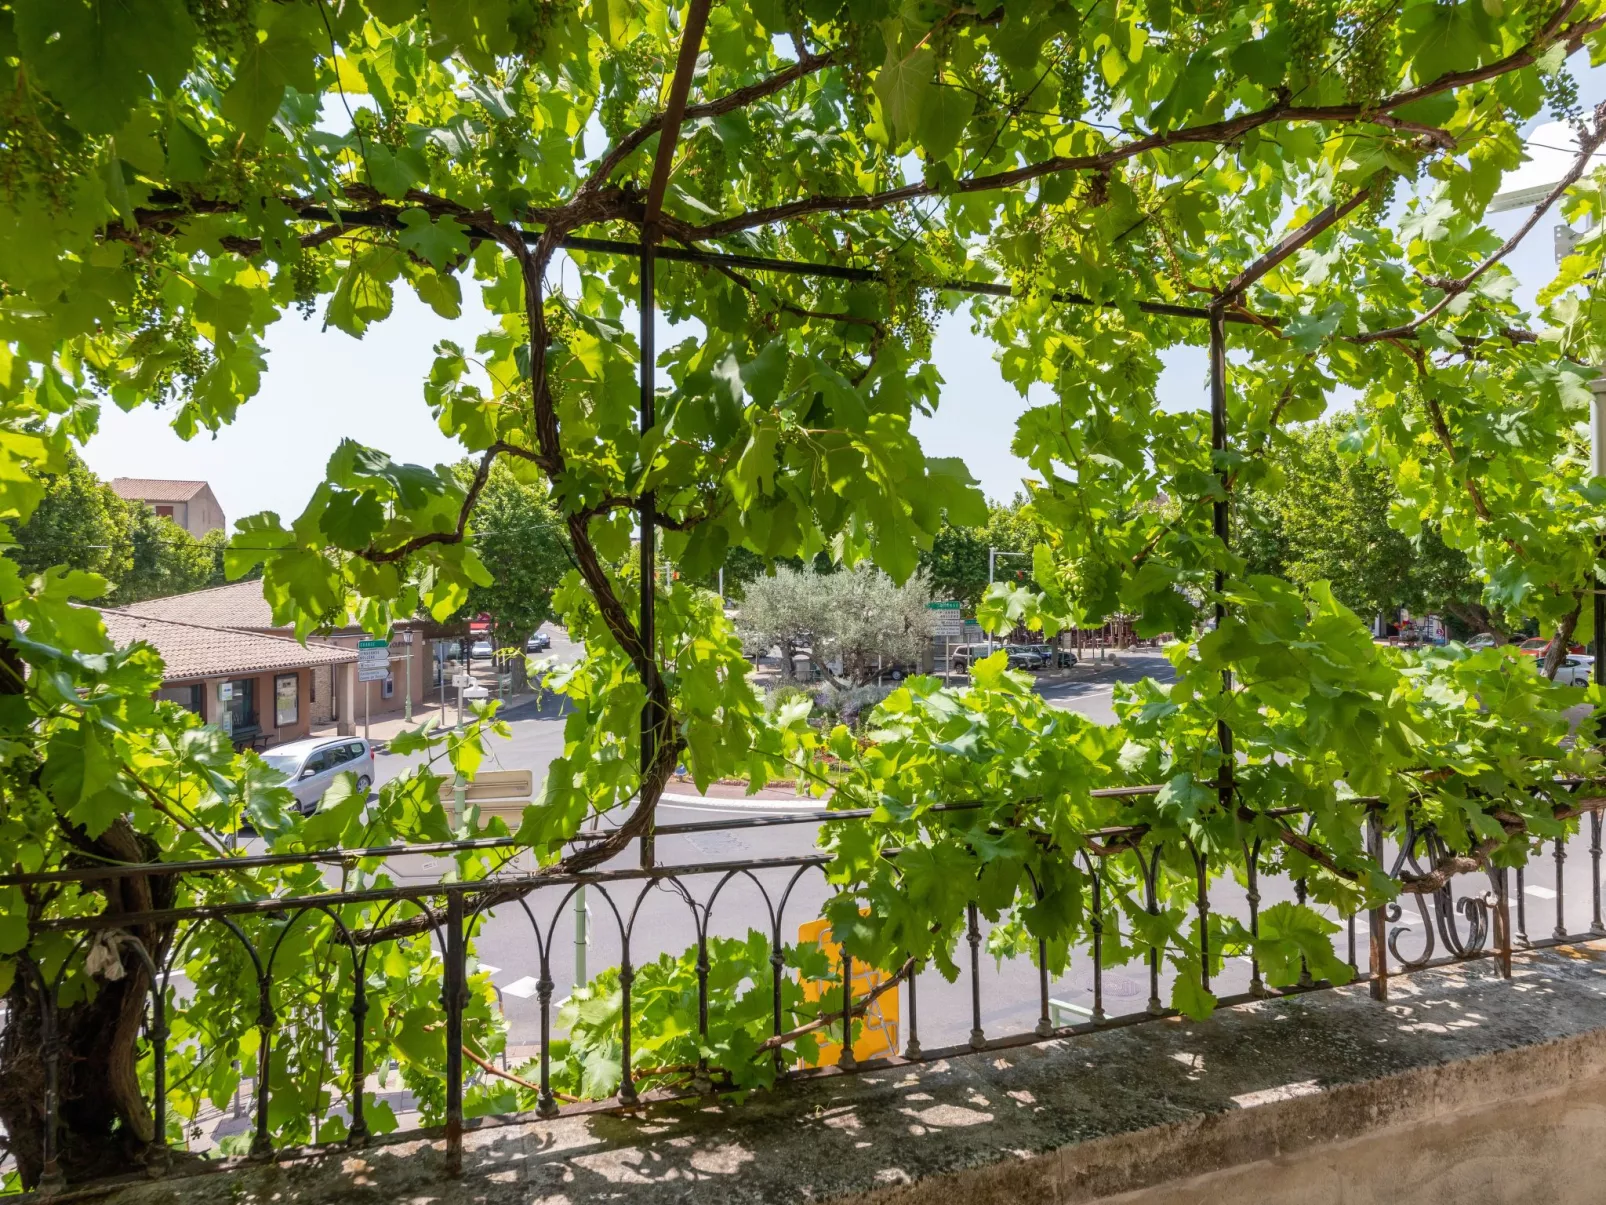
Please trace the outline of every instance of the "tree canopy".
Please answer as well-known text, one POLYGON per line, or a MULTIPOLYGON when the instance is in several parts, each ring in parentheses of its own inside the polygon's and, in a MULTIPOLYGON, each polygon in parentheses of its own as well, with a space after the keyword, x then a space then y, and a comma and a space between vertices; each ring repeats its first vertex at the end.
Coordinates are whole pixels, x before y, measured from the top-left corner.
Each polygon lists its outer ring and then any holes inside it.
POLYGON ((227 535, 219 528, 199 538, 140 503, 125 501, 88 469, 77 454, 69 448, 61 471, 43 477, 44 495, 25 523, 16 525, 13 555, 21 569, 38 574, 58 565, 96 575, 104 582, 103 603, 115 606, 225 584, 223 557, 227 535))
POLYGON ((989 585, 989 552, 996 549, 999 554, 993 567, 997 581, 1031 581, 1032 572, 1032 550, 1048 537, 1030 511, 1028 497, 1019 494, 1008 504, 990 504, 984 525, 962 526, 946 521, 934 535, 930 549, 921 552, 921 565, 930 579, 934 595, 962 602, 971 613, 989 585))
MULTIPOLYGON (((1580 698, 1497 650, 1399 655, 1380 648, 1327 586, 1250 573, 1220 531, 1235 493, 1279 488, 1274 456, 1340 385, 1363 398, 1354 447, 1389 477, 1403 536, 1431 529, 1469 560, 1490 609, 1587 634, 1606 484, 1591 477, 1578 433, 1606 332, 1598 298, 1606 177, 1588 172, 1606 117, 1581 112, 1569 62, 1606 57, 1603 0, 1100 2, 537 3, 520 0, 13 0, 0 6, 0 471, 0 520, 25 525, 105 404, 164 407, 183 439, 227 425, 261 388, 266 330, 293 310, 320 315, 331 339, 361 338, 407 288, 462 331, 438 343, 423 402, 475 464, 467 479, 345 440, 300 516, 247 516, 226 555, 231 576, 261 568, 275 617, 304 633, 342 613, 377 632, 422 608, 444 620, 494 581, 475 534, 501 464, 546 479, 575 561, 552 602, 588 655, 552 682, 570 701, 564 749, 517 833, 548 875, 600 865, 649 828, 669 775, 814 778, 826 753, 838 763, 834 804, 872 808, 874 819, 828 826, 832 926, 854 959, 889 968, 917 959, 950 972, 968 906, 1042 945, 1052 973, 1088 935, 1088 831, 1138 825, 1134 848, 1106 850, 1105 951, 1174 966, 1176 1008, 1203 1016, 1223 951, 1251 950, 1288 980, 1326 921, 1299 904, 1288 927, 1252 933, 1220 915, 1185 922, 1202 856, 1224 874, 1253 838, 1322 900, 1350 912, 1396 890, 1357 841, 1366 807, 1390 826, 1432 826, 1454 858, 1422 879, 1509 861, 1566 825, 1543 791, 1557 774, 1595 775, 1595 752, 1564 744, 1563 708, 1580 698), (1034 476, 1032 583, 999 583, 979 605, 985 622, 1054 628, 1129 612, 1143 633, 1178 631, 1175 685, 1135 687, 1111 727, 1054 712, 995 661, 958 689, 921 678, 887 698, 868 742, 763 708, 719 599, 693 587, 738 547, 770 561, 825 556, 907 581, 944 527, 983 523, 985 503, 962 463, 923 454, 910 420, 951 401, 930 358, 934 318, 963 305, 1019 391, 1043 385, 1014 437, 1034 476), (1577 128, 1578 157, 1513 238, 1500 240, 1481 218, 1542 111, 1577 128), (1526 313, 1504 258, 1556 210, 1595 223, 1526 313), (1162 353, 1215 336, 1223 393, 1217 415, 1156 405, 1162 353), (633 321, 642 292, 671 320, 696 318, 703 332, 644 356, 633 321), (631 543, 641 520, 684 577, 642 587, 631 543), (1155 858, 1158 911, 1140 906, 1135 855, 1155 858), (826 276, 768 270, 765 256, 835 267, 826 276), (604 840, 568 842, 596 814, 609 813, 604 840), (1277 808, 1307 807, 1310 829, 1293 835, 1277 808), (1123 782, 1163 786, 1134 798, 1092 793, 1123 782), (961 814, 930 811, 953 797, 997 802, 961 814)), ((248 824, 279 852, 448 836, 437 768, 476 769, 493 716, 457 737, 417 733, 431 767, 298 818, 265 764, 152 694, 162 674, 152 649, 112 650, 95 615, 72 604, 105 594, 104 579, 1 557, 0 842, 19 868, 227 855, 225 836, 248 824)), ((62 968, 66 1177, 123 1169, 152 1135, 137 1072, 145 971, 123 950, 124 978, 97 981, 40 919, 318 888, 274 868, 240 875, 127 877, 67 891, 0 890, 0 964, 9 1017, 0 1051, 0 1118, 25 1183, 41 1177, 39 1015, 27 968, 62 968)), ((350 1001, 316 974, 337 953, 334 926, 251 917, 251 941, 286 940, 294 965, 280 991, 279 1141, 341 1134, 327 1055, 336 1037, 397 1063, 428 1117, 439 1116, 439 970, 429 968, 426 911, 386 920, 352 904, 342 923, 396 946, 368 987, 397 1002, 358 1033, 330 1031, 350 1001)), ((251 1046, 255 983, 242 951, 200 940, 184 952, 197 993, 173 1018, 177 1095, 227 1100, 251 1046)), ((487 987, 475 988, 469 1039, 488 1056, 499 1041, 487 987)), ((610 1092, 621 1071, 601 1043, 579 1084, 610 1092)), ((773 1062, 732 1055, 741 1086, 773 1079, 773 1062)), ((172 954, 173 927, 151 924, 138 939, 157 956, 172 954)), ((350 858, 341 882, 373 884, 383 867, 350 858)), ((458 874, 486 874, 488 854, 464 852, 458 874)))
POLYGON ((1481 588, 1464 553, 1446 546, 1433 525, 1423 525, 1413 540, 1391 523, 1392 511, 1399 501, 1389 474, 1376 464, 1338 447, 1352 426, 1351 416, 1288 427, 1286 438, 1269 457, 1274 479, 1238 495, 1236 541, 1250 572, 1280 576, 1302 586, 1328 580, 1337 599, 1367 621, 1378 615, 1393 623, 1398 607, 1417 613, 1442 612, 1464 637, 1501 627, 1480 603, 1481 588))
MULTIPOLYGON (((477 504, 475 551, 491 580, 471 587, 460 615, 465 618, 484 613, 491 615, 493 642, 496 648, 523 647, 528 638, 552 616, 552 595, 570 567, 561 517, 549 503, 545 480, 530 466, 500 462, 494 466, 477 504)), ((465 485, 471 484, 476 470, 471 461, 456 465, 457 479, 465 485)))

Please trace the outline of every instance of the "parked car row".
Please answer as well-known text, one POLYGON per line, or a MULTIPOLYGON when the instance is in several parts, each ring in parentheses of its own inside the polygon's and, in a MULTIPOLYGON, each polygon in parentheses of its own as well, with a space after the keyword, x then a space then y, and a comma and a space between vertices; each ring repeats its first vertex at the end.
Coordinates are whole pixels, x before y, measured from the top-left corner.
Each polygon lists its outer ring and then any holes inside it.
POLYGON ((1076 654, 1071 650, 1045 644, 1009 644, 991 647, 982 643, 957 646, 950 654, 950 667, 954 673, 968 673, 970 665, 975 661, 983 659, 1002 648, 1007 654, 1009 669, 1040 670, 1052 668, 1067 668, 1078 664, 1076 654))
MULTIPOLYGON (((481 639, 473 642, 470 649, 470 660, 492 660, 495 656, 496 650, 490 640, 481 639)), ((551 649, 551 637, 546 633, 537 631, 526 641, 525 650, 528 655, 547 651, 551 649)))

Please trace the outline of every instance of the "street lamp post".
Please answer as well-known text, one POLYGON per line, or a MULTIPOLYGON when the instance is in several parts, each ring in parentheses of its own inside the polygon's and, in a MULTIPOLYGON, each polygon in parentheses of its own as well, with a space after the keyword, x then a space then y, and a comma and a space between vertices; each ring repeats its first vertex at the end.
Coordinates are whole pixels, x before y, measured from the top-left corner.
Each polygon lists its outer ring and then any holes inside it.
POLYGON ((411 670, 413 653, 414 633, 409 629, 402 632, 402 639, 405 646, 404 664, 405 668, 404 723, 411 724, 413 718, 411 692, 412 688, 412 675, 411 670))

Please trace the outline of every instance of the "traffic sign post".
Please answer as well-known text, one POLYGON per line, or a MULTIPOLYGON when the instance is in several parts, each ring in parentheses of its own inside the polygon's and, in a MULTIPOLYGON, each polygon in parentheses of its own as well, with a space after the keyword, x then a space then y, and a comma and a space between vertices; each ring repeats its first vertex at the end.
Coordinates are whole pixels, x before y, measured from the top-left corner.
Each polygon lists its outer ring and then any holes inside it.
MULTIPOLYGON (((369 638, 358 642, 358 680, 365 684, 374 681, 383 681, 389 674, 389 641, 369 638)), ((364 740, 370 739, 371 692, 364 686, 364 740)))
POLYGON ((940 637, 944 645, 942 673, 945 679, 951 665, 951 642, 954 637, 962 637, 964 633, 964 623, 961 603, 956 600, 944 600, 927 603, 928 608, 934 620, 933 633, 934 638, 940 637))

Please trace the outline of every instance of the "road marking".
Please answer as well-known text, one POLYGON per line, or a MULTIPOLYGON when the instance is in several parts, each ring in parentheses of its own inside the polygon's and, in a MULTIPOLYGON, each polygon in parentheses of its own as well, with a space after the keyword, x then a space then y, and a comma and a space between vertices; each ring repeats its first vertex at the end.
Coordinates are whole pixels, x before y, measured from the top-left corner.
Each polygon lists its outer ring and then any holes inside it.
POLYGON ((1542 886, 1534 885, 1525 885, 1524 889, 1524 893, 1539 899, 1548 900, 1554 900, 1557 894, 1554 890, 1542 886))
POLYGON ((500 989, 504 995, 511 995, 519 998, 528 999, 536 995, 539 989, 537 979, 530 976, 525 976, 504 985, 500 989))

